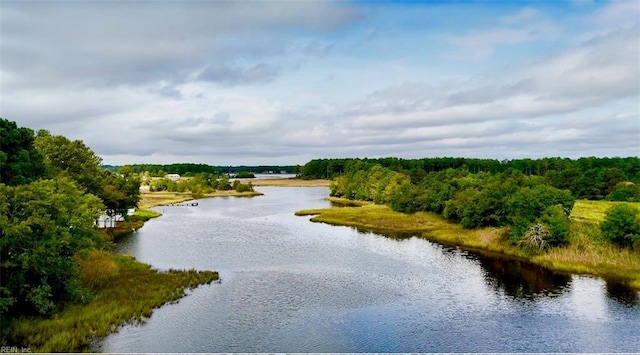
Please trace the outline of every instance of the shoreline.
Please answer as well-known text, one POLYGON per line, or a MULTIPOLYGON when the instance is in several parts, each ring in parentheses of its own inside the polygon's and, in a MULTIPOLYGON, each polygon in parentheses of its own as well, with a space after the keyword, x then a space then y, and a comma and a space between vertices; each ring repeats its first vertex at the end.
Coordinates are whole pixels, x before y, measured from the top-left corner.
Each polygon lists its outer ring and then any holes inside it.
POLYGON ((469 251, 496 253, 508 257, 526 261, 558 272, 593 276, 618 280, 627 284, 640 293, 640 256, 635 252, 606 245, 600 245, 590 240, 587 235, 594 233, 594 224, 573 219, 571 234, 573 239, 569 246, 551 249, 545 252, 529 250, 509 244, 504 236, 507 232, 506 228, 463 229, 459 224, 452 223, 437 215, 423 212, 410 215, 392 211, 390 207, 361 201, 357 202, 340 198, 330 197, 326 199, 336 205, 345 205, 349 207, 337 207, 296 211, 296 216, 312 216, 309 221, 334 225, 352 227, 392 237, 414 235, 435 242, 451 246, 456 246, 469 251))
MULTIPOLYGON (((11 320, 6 340, 19 345, 30 352, 46 353, 61 352, 80 352, 93 351, 96 342, 126 325, 144 323, 159 307, 176 302, 188 295, 187 291, 219 281, 219 273, 215 271, 193 269, 160 271, 155 269, 149 264, 141 262, 131 256, 102 249, 94 249, 84 258, 77 257, 81 284, 93 293, 90 300, 78 303, 71 303, 49 317, 25 317, 11 320)), ((140 228, 149 220, 163 215, 150 209, 163 204, 178 203, 195 199, 191 193, 161 193, 141 193, 141 200, 136 213, 130 216, 130 220, 117 227, 103 232, 115 240, 140 228)), ((216 197, 248 197, 264 195, 259 192, 250 191, 240 193, 234 190, 216 192, 197 197, 201 198, 216 197)))
POLYGON ((263 179, 247 178, 242 179, 238 179, 241 183, 246 184, 251 183, 255 187, 265 186, 272 187, 270 186, 281 187, 329 187, 331 182, 330 180, 321 179, 307 180, 296 178, 269 178, 263 179))
POLYGON ((219 197, 252 197, 265 195, 263 193, 256 191, 252 191, 238 192, 234 190, 217 190, 217 191, 205 194, 195 195, 189 192, 169 192, 165 191, 159 192, 144 192, 140 194, 141 198, 138 207, 141 210, 148 210, 151 208, 163 205, 167 205, 180 203, 197 199, 219 197))

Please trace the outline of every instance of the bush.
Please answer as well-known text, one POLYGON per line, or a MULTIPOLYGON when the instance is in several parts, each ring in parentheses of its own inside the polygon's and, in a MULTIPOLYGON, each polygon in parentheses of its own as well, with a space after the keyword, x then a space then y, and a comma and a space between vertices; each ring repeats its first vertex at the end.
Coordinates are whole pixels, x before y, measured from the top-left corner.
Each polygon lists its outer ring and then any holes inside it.
POLYGON ((570 226, 570 221, 562 205, 550 206, 545 210, 539 220, 542 223, 548 227, 550 234, 546 240, 549 246, 553 247, 556 246, 562 246, 568 244, 569 240, 570 226))
POLYGON ((605 214, 605 219, 600 225, 602 234, 613 243, 623 247, 633 247, 635 242, 636 246, 640 244, 640 218, 638 218, 639 210, 631 205, 625 204, 618 204, 608 209, 605 214))

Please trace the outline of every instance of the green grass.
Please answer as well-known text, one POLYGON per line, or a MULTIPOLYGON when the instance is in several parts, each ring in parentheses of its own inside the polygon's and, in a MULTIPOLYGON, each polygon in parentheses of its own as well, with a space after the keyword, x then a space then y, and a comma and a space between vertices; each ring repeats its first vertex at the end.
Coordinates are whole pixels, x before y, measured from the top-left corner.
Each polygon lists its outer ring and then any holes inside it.
POLYGON ((640 209, 640 203, 636 202, 625 202, 603 201, 581 200, 577 200, 571 213, 571 218, 574 220, 594 223, 598 223, 604 220, 606 210, 617 204, 628 204, 640 209))
POLYGON ((152 210, 144 209, 139 209, 135 211, 135 213, 130 216, 131 219, 135 219, 145 221, 151 220, 150 219, 158 217, 162 215, 161 213, 152 210))
POLYGON ((80 266, 82 284, 93 291, 96 297, 85 304, 77 304, 69 305, 51 318, 23 318, 11 321, 7 343, 27 347, 33 352, 69 352, 90 351, 90 343, 93 338, 105 336, 114 331, 121 325, 130 322, 142 322, 151 315, 154 309, 168 302, 176 301, 185 295, 185 290, 209 283, 218 279, 218 273, 209 271, 177 271, 159 272, 129 256, 113 254, 105 251, 93 251, 84 259, 77 260, 80 266))
POLYGON ((640 252, 619 248, 601 237, 597 224, 584 221, 595 217, 594 210, 607 210, 606 201, 599 205, 587 200, 585 206, 594 206, 589 213, 587 207, 572 214, 572 222, 570 244, 565 247, 552 249, 546 252, 534 251, 511 245, 507 240, 508 229, 502 228, 465 229, 458 224, 454 224, 435 214, 425 213, 405 214, 392 211, 388 206, 374 205, 367 205, 360 207, 340 207, 303 210, 295 213, 299 216, 312 215, 311 221, 337 225, 350 226, 391 236, 406 235, 417 235, 433 241, 451 245, 457 245, 466 249, 496 252, 518 258, 522 258, 557 271, 593 275, 618 279, 627 283, 636 290, 640 290, 640 252))

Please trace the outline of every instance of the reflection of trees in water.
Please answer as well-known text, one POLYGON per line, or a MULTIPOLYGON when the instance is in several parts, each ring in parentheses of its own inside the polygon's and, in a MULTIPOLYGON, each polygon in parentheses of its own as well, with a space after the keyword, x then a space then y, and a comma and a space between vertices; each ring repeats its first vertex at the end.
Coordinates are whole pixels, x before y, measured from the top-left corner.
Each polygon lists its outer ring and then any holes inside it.
MULTIPOLYGON (((445 256, 452 258, 462 256, 478 261, 484 272, 486 283, 499 291, 503 291, 507 295, 519 299, 532 299, 540 297, 551 297, 558 296, 568 290, 572 279, 571 275, 557 272, 525 261, 502 256, 495 256, 488 253, 463 251, 457 247, 438 243, 433 243, 439 246, 445 256)), ((611 280, 606 280, 606 292, 608 297, 625 305, 632 306, 640 306, 640 294, 623 281, 611 280)), ((359 234, 377 234, 399 241, 413 237, 420 233, 402 232, 394 232, 353 227, 359 234)))
POLYGON ((480 264, 485 272, 485 279, 487 284, 499 290, 512 297, 519 299, 524 298, 528 299, 540 297, 558 296, 568 289, 571 279, 570 275, 555 272, 545 268, 523 261, 477 254, 475 258, 480 264))
POLYGON ((381 235, 394 240, 402 240, 411 238, 420 234, 419 232, 398 232, 380 229, 369 228, 355 227, 351 227, 354 229, 360 234, 376 234, 381 235))
POLYGON ((606 292, 608 297, 628 306, 640 306, 640 292, 636 291, 627 284, 621 281, 611 280, 606 280, 606 292))

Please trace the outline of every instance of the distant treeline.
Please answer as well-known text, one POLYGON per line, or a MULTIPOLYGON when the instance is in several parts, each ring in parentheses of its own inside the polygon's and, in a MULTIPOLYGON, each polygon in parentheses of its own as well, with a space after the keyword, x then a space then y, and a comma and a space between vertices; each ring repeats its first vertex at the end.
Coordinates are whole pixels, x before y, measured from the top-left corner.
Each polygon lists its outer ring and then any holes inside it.
MULTIPOLYGON (((493 174, 501 173, 512 170, 528 175, 540 176, 544 178, 547 184, 559 189, 569 189, 576 198, 597 200, 607 198, 614 190, 619 183, 631 182, 640 183, 640 158, 636 157, 618 158, 602 158, 590 157, 580 158, 576 160, 565 158, 522 159, 510 160, 452 158, 442 158, 404 159, 399 158, 357 159, 320 159, 312 160, 301 168, 302 177, 306 179, 328 178, 332 179, 342 175, 349 171, 353 171, 354 166, 370 166, 379 165, 390 170, 407 175, 413 183, 417 184, 425 179, 428 174, 453 169, 465 171, 474 174, 482 172, 493 174)), ((621 197, 616 200, 626 200, 621 197)))
POLYGON ((205 164, 183 163, 176 163, 167 165, 157 164, 134 164, 121 166, 103 165, 103 168, 113 171, 118 171, 123 168, 128 169, 133 173, 141 173, 148 172, 153 176, 163 176, 168 173, 173 174, 178 174, 186 176, 193 176, 199 173, 207 173, 211 174, 226 173, 234 174, 240 172, 262 173, 264 172, 279 173, 283 172, 291 174, 298 173, 300 166, 273 166, 269 165, 251 166, 214 166, 205 164))

